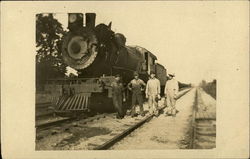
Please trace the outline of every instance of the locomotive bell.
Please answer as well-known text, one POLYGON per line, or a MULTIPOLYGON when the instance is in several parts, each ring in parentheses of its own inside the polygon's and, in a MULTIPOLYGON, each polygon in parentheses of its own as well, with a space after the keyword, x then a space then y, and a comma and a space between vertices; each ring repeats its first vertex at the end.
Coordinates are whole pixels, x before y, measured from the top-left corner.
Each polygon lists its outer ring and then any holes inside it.
POLYGON ((125 46, 126 42, 126 38, 123 34, 119 33, 116 33, 115 36, 115 41, 119 48, 123 46, 125 46))

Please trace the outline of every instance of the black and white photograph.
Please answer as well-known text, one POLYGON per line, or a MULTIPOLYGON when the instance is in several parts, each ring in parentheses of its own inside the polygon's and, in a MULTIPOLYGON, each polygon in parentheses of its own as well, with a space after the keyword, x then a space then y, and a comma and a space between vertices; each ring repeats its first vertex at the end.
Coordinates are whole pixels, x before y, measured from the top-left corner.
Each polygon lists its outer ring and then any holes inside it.
MULTIPOLYGON (((200 60, 192 64, 184 62, 189 58, 204 51, 202 57, 198 59, 205 62, 214 54, 210 48, 214 41, 200 42, 205 48, 195 48, 195 43, 184 41, 184 38, 195 41, 197 37, 206 40, 206 36, 198 34, 191 39, 189 35, 203 29, 195 27, 193 31, 185 30, 176 31, 173 35, 171 27, 167 27, 169 23, 186 23, 189 17, 184 17, 182 21, 177 18, 171 22, 167 21, 167 15, 155 12, 152 8, 147 15, 142 14, 135 15, 132 9, 130 14, 126 12, 126 18, 120 13, 111 15, 104 12, 92 13, 41 13, 36 15, 36 45, 37 49, 36 60, 36 145, 36 150, 95 150, 112 149, 116 150, 143 149, 212 149, 216 147, 216 70, 208 63, 199 64, 200 60), (169 46, 173 43, 186 43, 184 47, 179 49, 169 46), (181 33, 185 37, 181 39, 176 39, 181 33), (192 49, 188 54, 184 52, 187 48, 192 49), (166 27, 159 27, 157 22, 166 27), (185 67, 178 67, 181 63, 185 67), (199 66, 195 70, 194 65, 199 66), (134 29, 125 29, 130 27, 134 29), (145 37, 139 34, 145 34, 145 37), (175 56, 179 58, 170 58, 175 56), (159 36, 164 33, 163 37, 159 36)), ((198 22, 194 22, 188 25, 205 25, 198 22)))
MULTIPOLYGON (((2 89, 8 90, 8 101, 3 98, 3 103, 11 106, 1 108, 1 117, 6 118, 5 112, 11 112, 14 120, 2 120, 1 128, 7 127, 1 134, 1 142, 14 144, 16 140, 24 144, 26 139, 27 145, 15 144, 19 148, 27 151, 21 151, 21 156, 26 156, 30 152, 37 157, 44 153, 49 158, 53 155, 64 153, 65 157, 71 153, 105 152, 123 152, 124 157, 131 158, 130 150, 139 158, 157 150, 158 158, 170 157, 175 158, 177 154, 182 158, 194 156, 197 152, 201 157, 222 158, 228 153, 235 157, 247 154, 246 150, 236 145, 246 145, 247 131, 240 132, 247 122, 236 122, 240 120, 246 121, 248 108, 243 100, 249 98, 236 92, 246 92, 248 64, 247 60, 249 48, 246 44, 249 40, 248 19, 246 3, 228 3, 209 1, 191 1, 184 3, 177 1, 142 1, 130 2, 126 1, 114 2, 87 1, 85 2, 53 2, 32 4, 27 2, 22 4, 15 12, 24 17, 21 21, 26 28, 16 24, 16 30, 25 30, 27 38, 20 38, 17 33, 14 39, 9 37, 6 32, 16 31, 11 27, 2 29, 4 41, 11 43, 12 39, 26 49, 19 49, 12 47, 12 51, 7 51, 1 59, 5 68, 9 67, 10 71, 3 70, 6 75, 2 80, 2 89), (12 135, 15 126, 22 128, 19 135, 10 136, 9 131, 12 135), (10 55, 16 58, 11 64, 4 61, 12 59, 10 55), (230 137, 236 144, 228 146, 230 137), (27 15, 26 11, 27 7, 31 10, 27 15), (184 150, 187 155, 180 156, 184 150), (19 84, 10 82, 15 79, 19 84), (239 152, 234 154, 232 148, 239 152), (9 74, 15 74, 11 79, 9 74), (166 156, 169 151, 172 155, 166 156), (19 74, 19 79, 15 78, 19 74)), ((4 18, 8 18, 10 24, 15 21, 12 13, 5 10, 4 18)), ((9 148, 2 147, 6 154, 11 156, 9 148)), ((12 7, 16 6, 11 4, 4 6, 12 7)))

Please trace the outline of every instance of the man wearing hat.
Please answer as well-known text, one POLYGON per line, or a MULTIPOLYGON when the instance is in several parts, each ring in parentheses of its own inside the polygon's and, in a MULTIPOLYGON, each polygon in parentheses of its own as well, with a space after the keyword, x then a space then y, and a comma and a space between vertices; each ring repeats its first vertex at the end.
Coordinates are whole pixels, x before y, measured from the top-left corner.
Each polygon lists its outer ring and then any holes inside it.
POLYGON ((143 105, 143 101, 142 92, 141 92, 146 85, 143 80, 139 79, 139 76, 137 72, 134 72, 134 79, 130 81, 130 83, 128 85, 128 89, 132 91, 132 103, 131 116, 134 117, 135 115, 136 101, 138 101, 140 108, 140 115, 142 116, 146 115, 144 114, 143 105))
POLYGON ((175 107, 177 94, 179 90, 179 88, 177 80, 174 79, 175 75, 173 73, 168 75, 168 79, 165 85, 164 94, 165 94, 167 107, 166 111, 166 115, 170 115, 174 116, 176 115, 176 111, 177 111, 175 107))
POLYGON ((125 96, 123 84, 122 84, 120 75, 118 73, 115 77, 115 81, 111 83, 112 91, 113 104, 117 112, 116 118, 118 119, 122 119, 124 116, 123 104, 121 103, 125 100, 125 96))
POLYGON ((155 73, 156 72, 152 71, 150 73, 150 78, 147 83, 146 88, 146 92, 145 90, 146 96, 147 99, 148 97, 149 113, 152 114, 158 115, 158 104, 156 98, 160 99, 160 90, 161 92, 160 85, 160 81, 155 77, 155 73))

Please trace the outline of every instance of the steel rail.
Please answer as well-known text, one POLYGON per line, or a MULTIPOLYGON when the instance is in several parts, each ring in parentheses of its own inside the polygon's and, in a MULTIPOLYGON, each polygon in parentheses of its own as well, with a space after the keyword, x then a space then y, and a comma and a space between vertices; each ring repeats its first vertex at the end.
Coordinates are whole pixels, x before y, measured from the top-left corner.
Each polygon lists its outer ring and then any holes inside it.
MULTIPOLYGON (((154 114, 150 115, 145 118, 139 122, 135 124, 121 133, 117 135, 111 139, 104 143, 92 149, 95 150, 106 150, 113 146, 114 145, 122 139, 124 138, 132 132, 141 126, 145 123, 150 121, 153 118, 154 114)), ((190 88, 190 89, 183 93, 177 97, 177 101, 179 99, 191 90, 193 88, 190 88)), ((159 112, 160 111, 167 107, 166 106, 159 108, 159 112)))
POLYGON ((198 108, 197 109, 198 99, 198 92, 196 87, 195 97, 193 105, 192 117, 191 124, 190 140, 188 147, 188 149, 194 149, 194 143, 196 132, 195 133, 196 129, 196 120, 195 122, 196 118, 196 112, 198 108))
POLYGON ((63 119, 50 122, 39 124, 38 124, 35 126, 37 130, 38 130, 51 127, 52 126, 64 123, 64 122, 76 120, 78 118, 72 117, 68 118, 63 119))
POLYGON ((209 117, 203 116, 205 117, 199 117, 198 114, 198 109, 199 111, 198 105, 199 91, 197 87, 196 89, 195 96, 195 100, 193 105, 193 109, 191 125, 190 137, 190 141, 188 147, 188 149, 197 149, 197 145, 196 144, 197 140, 196 139, 202 136, 212 136, 217 134, 215 133, 203 133, 199 132, 199 129, 197 127, 197 122, 202 121, 208 121, 215 120, 215 118, 213 117, 209 117))
POLYGON ((97 115, 92 117, 80 117, 82 118, 74 117, 70 117, 59 120, 54 121, 46 123, 38 124, 36 125, 36 129, 38 130, 47 128, 60 124, 64 124, 65 122, 78 121, 79 121, 83 119, 85 120, 81 121, 83 123, 91 122, 95 120, 100 120, 98 119, 105 118, 106 116, 106 114, 99 114, 101 115, 97 115))

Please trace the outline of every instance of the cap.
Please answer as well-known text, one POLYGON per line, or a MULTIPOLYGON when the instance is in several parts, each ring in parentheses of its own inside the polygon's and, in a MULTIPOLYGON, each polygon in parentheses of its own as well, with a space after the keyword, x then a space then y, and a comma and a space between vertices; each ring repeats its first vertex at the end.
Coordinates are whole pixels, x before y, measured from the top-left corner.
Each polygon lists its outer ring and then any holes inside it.
POLYGON ((152 74, 156 74, 155 73, 154 71, 150 71, 150 75, 152 74))
POLYGON ((116 74, 115 77, 121 77, 120 74, 116 74))
POLYGON ((138 76, 138 73, 136 72, 134 72, 134 76, 138 76))

